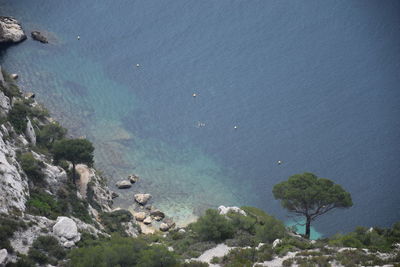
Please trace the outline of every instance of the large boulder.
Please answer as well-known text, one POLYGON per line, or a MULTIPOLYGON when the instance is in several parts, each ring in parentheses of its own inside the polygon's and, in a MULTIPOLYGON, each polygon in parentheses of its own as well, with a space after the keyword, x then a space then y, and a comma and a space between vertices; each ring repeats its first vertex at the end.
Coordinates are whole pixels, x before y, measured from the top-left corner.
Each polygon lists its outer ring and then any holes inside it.
POLYGON ((1 249, 0 252, 0 266, 5 266, 6 262, 7 262, 8 254, 7 250, 5 249, 1 249))
POLYGON ((144 224, 151 224, 152 222, 152 221, 151 217, 146 217, 143 221, 144 224))
POLYGON ((243 210, 238 207, 232 206, 234 207, 226 207, 221 205, 221 206, 218 207, 219 214, 221 215, 225 215, 230 212, 233 212, 238 213, 242 215, 247 216, 247 214, 243 210))
POLYGON ((141 221, 145 220, 146 216, 146 213, 144 212, 138 212, 134 214, 134 216, 137 221, 141 221))
POLYGON ((152 196, 149 194, 135 194, 134 197, 135 201, 142 205, 144 205, 149 201, 152 196))
POLYGON ((158 210, 152 210, 150 213, 151 216, 154 217, 155 220, 158 221, 162 220, 165 216, 165 214, 161 211, 157 209, 158 210))
POLYGON ((0 43, 17 43, 22 41, 26 39, 27 38, 19 22, 15 19, 11 17, 8 17, 0 16, 0 43))
POLYGON ((170 219, 166 219, 165 222, 161 223, 159 228, 161 232, 162 231, 165 232, 175 227, 176 224, 170 219))
POLYGON ((56 223, 53 227, 53 234, 57 236, 63 244, 65 247, 69 247, 74 246, 70 243, 72 242, 74 243, 79 241, 80 239, 80 234, 78 231, 77 224, 70 218, 61 216, 57 218, 57 222, 56 223))
POLYGON ((38 31, 32 31, 31 34, 32 39, 33 39, 42 43, 48 43, 48 39, 40 32, 38 31))
POLYGON ((128 180, 123 180, 116 183, 117 188, 122 189, 126 189, 131 187, 132 186, 130 181, 128 180))

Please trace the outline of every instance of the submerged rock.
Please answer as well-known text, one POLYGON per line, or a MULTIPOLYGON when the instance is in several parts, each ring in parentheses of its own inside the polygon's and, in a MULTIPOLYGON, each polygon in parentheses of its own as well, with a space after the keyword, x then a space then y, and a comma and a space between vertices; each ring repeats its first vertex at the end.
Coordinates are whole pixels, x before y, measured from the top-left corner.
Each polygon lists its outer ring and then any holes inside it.
POLYGON ((135 194, 134 197, 135 201, 142 205, 144 205, 149 201, 152 196, 149 194, 135 194))
POLYGON ((130 181, 126 180, 122 180, 122 181, 117 182, 116 185, 119 189, 126 189, 131 187, 132 186, 130 181))
POLYGON ((26 39, 27 38, 19 22, 15 19, 11 17, 8 17, 0 16, 0 43, 17 43, 22 41, 26 39))
POLYGON ((48 43, 48 39, 40 32, 38 31, 32 31, 31 34, 32 39, 33 39, 42 43, 48 43))

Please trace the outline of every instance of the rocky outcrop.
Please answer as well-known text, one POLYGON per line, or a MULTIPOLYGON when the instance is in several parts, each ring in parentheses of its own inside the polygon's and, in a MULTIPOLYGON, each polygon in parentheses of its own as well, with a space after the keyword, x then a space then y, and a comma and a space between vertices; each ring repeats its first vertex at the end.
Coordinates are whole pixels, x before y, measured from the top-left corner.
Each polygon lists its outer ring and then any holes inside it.
POLYGON ((71 247, 75 245, 75 242, 78 242, 80 239, 80 234, 77 227, 76 223, 70 218, 61 216, 57 218, 57 222, 56 223, 53 227, 53 234, 57 236, 62 243, 64 247, 71 247))
POLYGON ((246 212, 241 209, 238 207, 232 206, 234 207, 226 207, 222 205, 218 207, 219 214, 224 215, 225 215, 230 212, 233 212, 241 214, 245 216, 247 216, 246 212))
POLYGON ((0 19, 0 43, 17 43, 22 41, 26 39, 27 38, 19 22, 15 19, 11 17, 7 17, 1 16, 0 19))
POLYGON ((40 32, 38 31, 32 31, 31 34, 32 39, 33 39, 42 43, 48 43, 48 39, 40 32))
POLYGON ((0 103, 1 113, 4 115, 8 113, 11 108, 10 101, 10 99, 6 96, 4 94, 1 90, 0 93, 0 103))
POLYGON ((5 266, 6 262, 7 262, 8 254, 7 250, 5 249, 1 249, 0 252, 0 266, 5 266))
POLYGON ((10 137, 9 129, 3 124, 0 128, 0 172, 1 176, 0 191, 0 213, 9 213, 16 209, 21 211, 25 211, 25 203, 29 195, 29 191, 27 179, 26 177, 20 174, 20 168, 16 158, 16 147, 6 139, 10 137))
POLYGON ((131 187, 132 185, 130 181, 128 180, 124 180, 120 181, 116 183, 116 187, 119 189, 127 189, 131 187))
POLYGON ((27 119, 27 125, 26 129, 25 134, 29 141, 32 145, 36 145, 36 135, 30 119, 28 117, 27 119))
POLYGON ((135 201, 140 204, 143 205, 144 205, 150 200, 152 196, 149 194, 135 194, 134 197, 135 201))

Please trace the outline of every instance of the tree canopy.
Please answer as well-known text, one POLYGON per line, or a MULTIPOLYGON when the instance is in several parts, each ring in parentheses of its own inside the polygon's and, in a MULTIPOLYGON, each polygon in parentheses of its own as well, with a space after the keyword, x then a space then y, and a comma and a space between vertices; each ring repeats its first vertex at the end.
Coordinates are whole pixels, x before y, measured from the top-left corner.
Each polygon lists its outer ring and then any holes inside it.
POLYGON ((273 194, 276 199, 281 200, 281 205, 290 212, 306 218, 306 237, 309 238, 310 234, 310 227, 311 221, 335 208, 347 208, 353 205, 350 193, 346 192, 341 186, 328 179, 323 178, 319 178, 315 175, 311 173, 304 173, 291 176, 288 180, 275 185, 273 188, 273 194))
POLYGON ((54 159, 57 161, 62 159, 70 161, 73 165, 73 180, 75 184, 75 168, 76 164, 82 163, 86 164, 90 166, 93 164, 93 156, 94 148, 92 144, 89 140, 85 139, 61 139, 63 140, 56 141, 53 146, 52 150, 54 155, 54 159))

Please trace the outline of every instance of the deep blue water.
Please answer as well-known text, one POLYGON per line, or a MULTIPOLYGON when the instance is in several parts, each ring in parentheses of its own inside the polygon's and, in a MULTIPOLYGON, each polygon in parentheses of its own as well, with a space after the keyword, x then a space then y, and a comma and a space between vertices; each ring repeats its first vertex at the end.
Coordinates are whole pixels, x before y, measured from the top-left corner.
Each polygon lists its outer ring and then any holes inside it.
POLYGON ((30 40, 9 49, 2 55, 1 62, 9 71, 21 74, 19 83, 24 90, 32 91, 74 135, 85 135, 96 144, 96 165, 112 177, 110 185, 133 171, 143 178, 133 191, 125 192, 117 204, 126 207, 132 202, 132 192, 146 191, 153 194, 156 204, 181 221, 186 221, 206 208, 221 205, 253 205, 286 220, 287 214, 274 199, 271 192, 273 185, 296 173, 308 171, 339 183, 352 194, 354 205, 350 210, 332 212, 315 223, 316 229, 325 234, 351 230, 357 225, 375 225, 388 226, 400 219, 400 164, 400 1, 394 1, 211 1, 137 1, 129 0, 109 1, 103 0, 61 1, 44 0, 11 2, 0 0, 2 14, 13 15, 21 21, 27 31, 38 29, 48 33, 52 44, 44 45, 30 40), (284 164, 276 165, 277 160, 282 160, 284 164))

